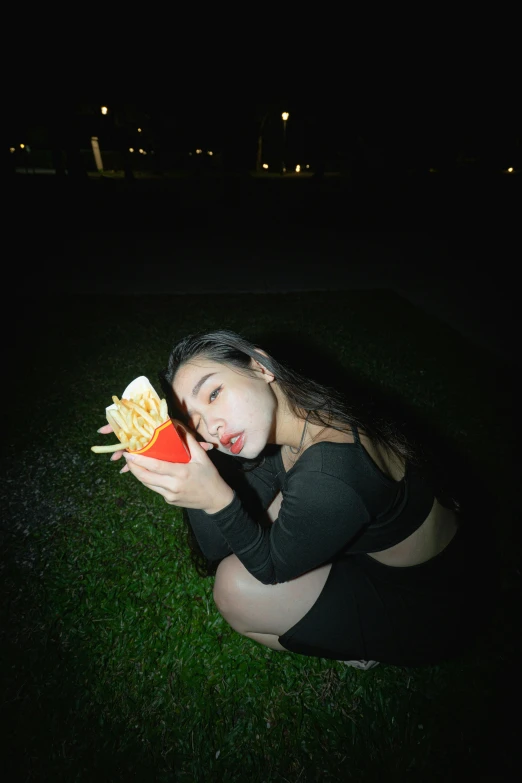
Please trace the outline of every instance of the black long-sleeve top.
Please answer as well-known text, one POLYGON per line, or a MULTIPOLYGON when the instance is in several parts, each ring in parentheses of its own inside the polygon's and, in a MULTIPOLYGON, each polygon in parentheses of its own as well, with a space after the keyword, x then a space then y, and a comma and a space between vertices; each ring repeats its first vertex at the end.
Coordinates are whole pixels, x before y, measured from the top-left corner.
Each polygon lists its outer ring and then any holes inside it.
POLYGON ((213 515, 200 510, 187 509, 188 519, 203 553, 210 561, 219 561, 233 552, 253 576, 264 584, 274 584, 291 580, 346 553, 366 553, 384 550, 404 540, 423 523, 433 506, 435 492, 417 469, 407 462, 405 477, 397 483, 381 471, 361 444, 358 432, 354 429, 355 443, 318 442, 309 447, 287 473, 282 462, 281 447, 267 446, 263 464, 251 471, 243 471, 238 459, 213 451, 209 453, 220 473, 234 491, 234 498, 228 506, 213 515), (262 515, 280 490, 283 498, 278 517, 272 525, 262 515))

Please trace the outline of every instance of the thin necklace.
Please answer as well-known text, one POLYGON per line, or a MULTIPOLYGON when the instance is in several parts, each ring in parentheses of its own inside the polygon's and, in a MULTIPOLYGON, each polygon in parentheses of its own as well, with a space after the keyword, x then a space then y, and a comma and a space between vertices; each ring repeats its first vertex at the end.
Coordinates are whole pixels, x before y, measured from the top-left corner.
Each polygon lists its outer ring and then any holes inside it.
POLYGON ((310 413, 311 412, 308 412, 303 429, 303 430, 300 443, 298 448, 296 449, 290 446, 286 446, 287 449, 293 454, 299 454, 302 448, 304 440, 305 434, 307 428, 308 420, 310 413))

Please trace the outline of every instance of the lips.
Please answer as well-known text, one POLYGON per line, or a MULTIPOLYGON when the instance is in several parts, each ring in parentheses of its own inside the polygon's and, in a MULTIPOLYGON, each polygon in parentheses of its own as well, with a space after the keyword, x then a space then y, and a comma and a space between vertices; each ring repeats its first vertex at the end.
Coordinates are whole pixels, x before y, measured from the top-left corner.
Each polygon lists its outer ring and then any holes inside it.
POLYGON ((234 433, 228 434, 220 438, 220 442, 224 447, 229 448, 231 440, 241 435, 241 432, 237 432, 239 433, 234 433))
POLYGON ((221 444, 226 448, 230 450, 232 454, 236 455, 242 450, 244 443, 244 432, 227 435, 220 440, 221 444), (234 438, 238 438, 233 445, 231 442, 234 438))

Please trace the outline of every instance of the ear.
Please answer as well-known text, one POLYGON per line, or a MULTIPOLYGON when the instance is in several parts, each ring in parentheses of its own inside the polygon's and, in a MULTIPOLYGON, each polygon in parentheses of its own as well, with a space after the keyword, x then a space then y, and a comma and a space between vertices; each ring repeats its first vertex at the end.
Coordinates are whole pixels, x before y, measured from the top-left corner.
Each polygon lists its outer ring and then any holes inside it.
MULTIPOLYGON (((267 383, 271 383, 276 379, 273 373, 259 361, 251 357, 251 365, 252 369, 256 370, 260 370, 263 376, 267 383)), ((265 352, 260 349, 256 349, 256 352, 268 358, 268 356, 265 352)))

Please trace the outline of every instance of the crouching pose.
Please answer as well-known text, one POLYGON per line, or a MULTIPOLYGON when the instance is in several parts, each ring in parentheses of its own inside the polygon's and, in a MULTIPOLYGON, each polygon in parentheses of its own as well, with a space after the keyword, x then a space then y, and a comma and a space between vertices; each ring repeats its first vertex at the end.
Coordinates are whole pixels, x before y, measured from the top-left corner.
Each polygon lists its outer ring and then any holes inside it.
POLYGON ((162 381, 171 390, 176 422, 192 454, 187 464, 176 464, 121 452, 112 456, 128 460, 123 472, 129 471, 147 487, 163 496, 167 503, 183 508, 193 546, 208 564, 208 576, 215 575, 214 597, 218 610, 236 632, 272 649, 343 661, 359 668, 371 668, 379 663, 403 666, 431 665, 458 656, 473 642, 486 601, 495 589, 495 572, 482 532, 467 512, 438 492, 414 446, 395 423, 363 413, 348 395, 302 376, 235 332, 224 330, 187 336, 173 348, 162 381))

